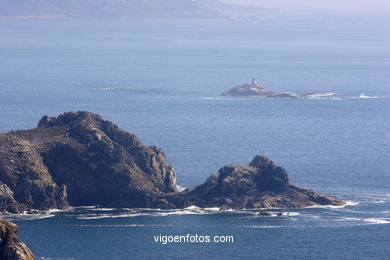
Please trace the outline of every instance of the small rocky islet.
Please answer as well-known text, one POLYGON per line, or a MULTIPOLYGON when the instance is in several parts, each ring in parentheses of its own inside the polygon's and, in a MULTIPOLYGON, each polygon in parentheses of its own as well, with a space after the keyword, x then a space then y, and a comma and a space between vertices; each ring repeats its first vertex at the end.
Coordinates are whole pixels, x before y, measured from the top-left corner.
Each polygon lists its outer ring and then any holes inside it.
POLYGON ((323 94, 313 93, 309 92, 309 93, 300 94, 292 92, 283 92, 271 90, 265 87, 264 85, 258 84, 255 78, 253 78, 251 84, 247 83, 248 84, 239 85, 229 90, 222 93, 221 96, 244 97, 257 97, 262 98, 285 99, 300 99, 327 98, 331 98, 338 97, 338 93, 327 93, 323 94))
POLYGON ((168 164, 164 152, 158 146, 146 146, 133 134, 125 131, 98 115, 87 111, 67 112, 55 117, 43 116, 37 127, 29 130, 13 131, 0 135, 0 212, 20 213, 33 210, 66 209, 72 206, 98 205, 102 207, 151 208, 174 209, 192 206, 203 207, 218 207, 222 209, 291 208, 299 208, 322 205, 344 205, 343 201, 337 198, 296 186, 290 182, 286 170, 276 164, 271 160, 262 155, 256 155, 248 165, 228 164, 212 175, 202 184, 179 192, 176 185, 176 174, 173 167, 168 164))

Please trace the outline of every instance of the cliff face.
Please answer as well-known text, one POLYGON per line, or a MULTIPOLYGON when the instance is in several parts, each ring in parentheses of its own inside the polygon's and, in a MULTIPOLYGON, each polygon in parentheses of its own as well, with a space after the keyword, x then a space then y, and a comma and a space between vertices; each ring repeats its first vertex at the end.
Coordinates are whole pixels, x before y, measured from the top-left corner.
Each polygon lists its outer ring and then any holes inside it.
POLYGON ((0 259, 5 260, 31 260, 35 259, 34 256, 28 247, 22 242, 21 242, 16 233, 18 228, 15 224, 5 221, 0 218, 0 259))
POLYGON ((65 209, 70 206, 100 205, 106 207, 130 207, 177 208, 189 206, 233 208, 297 207, 317 205, 340 205, 344 203, 339 199, 298 187, 290 183, 286 171, 263 156, 257 156, 248 166, 228 164, 215 173, 204 183, 192 189, 178 192, 176 186, 176 176, 172 166, 167 164, 164 153, 159 147, 143 145, 133 134, 121 130, 112 123, 103 119, 98 115, 88 112, 69 112, 55 117, 43 117, 39 122, 37 128, 21 131, 15 131, 0 135, 0 210, 17 213, 31 209, 46 210, 50 208, 65 209))
POLYGON ((132 134, 121 130, 117 126, 95 114, 89 112, 63 113, 56 118, 44 117, 40 120, 37 128, 23 131, 16 131, 0 135, 0 194, 2 210, 14 212, 30 209, 38 209, 43 210, 51 208, 65 209, 70 205, 74 206, 87 205, 103 205, 111 207, 145 207, 152 206, 155 202, 155 198, 161 193, 176 191, 175 173, 172 167, 167 164, 163 151, 159 148, 154 146, 150 147, 144 145, 132 134))

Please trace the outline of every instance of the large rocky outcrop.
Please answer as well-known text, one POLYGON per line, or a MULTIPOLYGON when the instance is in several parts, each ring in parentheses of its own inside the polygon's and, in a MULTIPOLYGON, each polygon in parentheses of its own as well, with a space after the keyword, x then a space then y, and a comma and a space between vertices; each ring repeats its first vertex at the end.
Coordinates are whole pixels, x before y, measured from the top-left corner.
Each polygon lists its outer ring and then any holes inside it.
POLYGON ((176 192, 175 173, 172 167, 167 164, 163 151, 155 146, 148 147, 140 142, 136 136, 120 129, 109 121, 104 120, 98 115, 88 112, 69 112, 61 115, 56 118, 46 116, 41 119, 37 128, 23 131, 15 131, 0 135, 0 209, 15 212, 31 209, 45 210, 51 208, 65 209, 70 205, 74 206, 89 205, 103 205, 113 207, 152 207, 160 193, 176 192))
POLYGON ((200 207, 243 208, 270 208, 274 207, 283 208, 300 208, 309 206, 328 205, 344 205, 343 201, 334 197, 328 196, 311 190, 298 187, 289 182, 287 172, 282 168, 276 165, 269 159, 261 155, 257 155, 249 165, 239 165, 229 164, 210 176, 206 182, 192 189, 187 190, 177 202, 182 203, 186 206, 192 205, 196 205, 200 207))
POLYGON ((35 260, 34 256, 28 247, 18 238, 17 233, 18 227, 14 224, 6 221, 0 218, 0 259, 5 260, 35 260))
POLYGON ((256 156, 249 166, 227 165, 211 176, 205 183, 194 188, 178 192, 176 186, 176 177, 172 166, 167 164, 164 153, 159 147, 143 145, 133 134, 121 130, 112 123, 91 112, 80 111, 65 113, 56 117, 43 117, 39 122, 37 128, 20 131, 14 131, 0 135, 0 211, 7 211, 17 213, 31 209, 46 210, 50 208, 65 209, 70 206, 100 205, 106 207, 134 207, 179 208, 193 205, 203 207, 215 206, 229 208, 288 207, 302 207, 314 205, 342 205, 341 200, 295 186, 289 182, 286 171, 263 156, 256 156))

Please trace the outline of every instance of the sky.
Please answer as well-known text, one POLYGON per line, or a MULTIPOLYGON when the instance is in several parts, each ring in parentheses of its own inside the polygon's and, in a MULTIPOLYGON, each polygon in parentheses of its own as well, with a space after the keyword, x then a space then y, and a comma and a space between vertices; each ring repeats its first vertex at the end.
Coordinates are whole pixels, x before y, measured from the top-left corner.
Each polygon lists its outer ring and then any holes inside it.
POLYGON ((243 4, 248 4, 257 6, 265 8, 277 9, 282 10, 294 10, 321 11, 331 12, 362 13, 390 13, 390 0, 221 0, 226 3, 243 4))

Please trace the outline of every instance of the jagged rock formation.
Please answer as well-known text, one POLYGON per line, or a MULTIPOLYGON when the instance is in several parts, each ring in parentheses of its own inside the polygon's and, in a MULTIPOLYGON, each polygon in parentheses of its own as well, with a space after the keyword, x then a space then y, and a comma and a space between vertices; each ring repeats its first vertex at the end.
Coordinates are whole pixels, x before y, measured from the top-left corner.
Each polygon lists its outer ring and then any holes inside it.
POLYGON ((164 153, 159 147, 143 145, 133 134, 121 130, 112 123, 91 112, 80 111, 65 113, 56 117, 43 117, 39 122, 37 128, 20 131, 13 131, 0 135, 0 211, 7 211, 17 213, 30 209, 46 210, 51 208, 64 209, 70 206, 100 205, 106 207, 134 207, 177 208, 191 206, 233 208, 298 207, 317 205, 343 205, 342 200, 297 187, 289 182, 286 171, 263 156, 256 156, 249 166, 227 165, 214 174, 204 183, 192 189, 178 192, 176 186, 176 176, 172 166, 167 164, 164 153))
POLYGON ((30 130, 12 132, 0 135, 0 198, 6 198, 0 201, 1 209, 16 212, 31 209, 45 210, 51 208, 66 209, 70 204, 74 206, 89 205, 103 205, 113 207, 148 207, 154 205, 156 196, 160 193, 176 191, 175 173, 172 167, 166 163, 165 155, 161 149, 155 146, 148 147, 141 143, 136 136, 120 129, 115 125, 90 112, 69 112, 54 118, 45 116, 39 122, 38 127, 30 130))
POLYGON ((29 248, 18 238, 17 233, 18 227, 14 224, 6 221, 0 218, 0 259, 5 260, 34 260, 35 258, 29 248))
POLYGON ((344 205, 343 201, 334 197, 328 196, 311 190, 298 187, 289 182, 288 176, 286 170, 280 167, 275 165, 272 161, 261 155, 257 155, 249 165, 239 165, 229 164, 210 176, 206 182, 190 190, 183 196, 182 201, 185 206, 194 205, 201 207, 244 208, 270 208, 274 207, 283 208, 300 208, 309 206, 326 205, 344 205))
POLYGON ((10 212, 15 213, 19 212, 20 205, 19 205, 17 201, 15 201, 12 190, 5 184, 1 182, 0 183, 0 212, 10 212))

